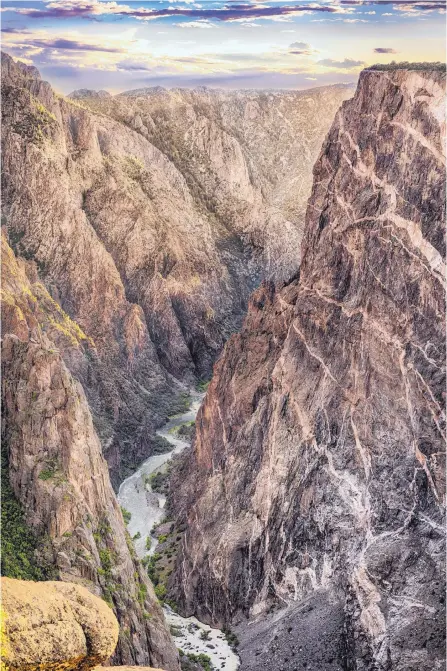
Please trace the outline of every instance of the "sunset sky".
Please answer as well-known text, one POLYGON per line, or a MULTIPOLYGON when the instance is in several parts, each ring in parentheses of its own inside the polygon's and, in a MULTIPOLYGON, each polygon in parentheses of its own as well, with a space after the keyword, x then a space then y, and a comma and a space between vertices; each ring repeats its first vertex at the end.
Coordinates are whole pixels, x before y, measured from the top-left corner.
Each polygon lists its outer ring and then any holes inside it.
POLYGON ((112 93, 147 86, 209 86, 231 88, 306 88, 338 82, 355 82, 361 69, 371 63, 408 60, 445 61, 445 0, 331 0, 324 2, 261 0, 250 2, 242 0, 163 0, 143 1, 61 0, 40 2, 6 0, 1 3, 2 49, 14 57, 37 67, 59 92, 67 93, 77 88, 106 89, 112 93))

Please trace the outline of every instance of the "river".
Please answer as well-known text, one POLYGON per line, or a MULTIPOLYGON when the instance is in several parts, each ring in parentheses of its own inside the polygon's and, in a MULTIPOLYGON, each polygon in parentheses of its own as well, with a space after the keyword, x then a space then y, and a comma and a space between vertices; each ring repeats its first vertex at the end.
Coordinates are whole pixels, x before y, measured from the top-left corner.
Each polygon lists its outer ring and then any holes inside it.
MULTIPOLYGON (((121 484, 118 494, 118 502, 132 515, 127 527, 131 536, 140 535, 134 542, 136 552, 141 559, 154 552, 157 541, 151 534, 152 528, 164 518, 165 496, 153 491, 147 481, 152 473, 165 469, 172 456, 179 453, 190 444, 173 434, 172 430, 186 423, 194 421, 203 399, 204 395, 191 390, 192 401, 189 411, 171 418, 157 433, 172 445, 172 451, 150 457, 130 476, 121 484), (151 551, 146 550, 146 539, 151 537, 151 551)), ((236 671, 239 666, 239 659, 233 651, 220 630, 212 628, 200 622, 194 617, 184 618, 171 610, 168 606, 164 606, 165 617, 175 635, 174 642, 186 653, 204 653, 210 657, 214 669, 218 671, 236 671)))

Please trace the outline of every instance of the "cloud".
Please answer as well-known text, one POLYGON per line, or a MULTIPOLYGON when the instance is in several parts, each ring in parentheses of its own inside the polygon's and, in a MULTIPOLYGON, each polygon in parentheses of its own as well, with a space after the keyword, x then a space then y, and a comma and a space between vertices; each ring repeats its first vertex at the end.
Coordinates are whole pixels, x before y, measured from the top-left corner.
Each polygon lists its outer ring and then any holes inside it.
POLYGON ((181 28, 198 29, 209 29, 215 27, 215 24, 205 19, 200 20, 173 24, 174 25, 181 28))
POLYGON ((378 47, 379 48, 375 48, 374 51, 375 53, 384 54, 395 54, 399 53, 394 49, 392 48, 388 48, 378 47))
MULTIPOLYGON (((126 50, 122 48, 115 47, 98 44, 92 44, 64 38, 25 38, 23 41, 24 45, 28 47, 35 47, 45 49, 71 50, 76 51, 88 51, 112 53, 124 53, 126 50)), ((16 30, 6 30, 1 31, 17 34, 16 30)))
POLYGON ((354 6, 359 6, 382 5, 380 6, 392 5, 394 10, 405 12, 422 12, 445 11, 446 5, 445 0, 362 0, 339 0, 341 5, 354 6))
POLYGON ((332 14, 349 13, 353 10, 349 8, 344 8, 337 4, 320 5, 315 3, 310 4, 284 5, 269 6, 257 4, 228 4, 218 8, 184 7, 170 7, 158 9, 142 7, 134 7, 116 2, 99 2, 99 0, 57 0, 57 2, 48 2, 44 8, 11 7, 7 9, 34 19, 82 17, 80 18, 93 18, 106 15, 129 17, 141 20, 151 20, 159 18, 181 16, 193 19, 214 19, 222 21, 236 21, 242 19, 269 19, 275 21, 282 20, 305 13, 323 12, 332 14))
POLYGON ((307 50, 311 49, 311 45, 305 42, 292 42, 294 43, 290 44, 289 49, 307 50))
MULTIPOLYGON (((108 15, 133 18, 144 21, 174 16, 182 16, 193 19, 214 19, 222 21, 237 21, 241 19, 267 19, 273 21, 283 20, 295 16, 312 13, 344 14, 354 12, 356 7, 378 5, 378 0, 340 0, 326 4, 310 3, 306 4, 270 5, 229 3, 221 7, 212 7, 202 8, 197 5, 186 7, 171 7, 157 9, 120 3, 115 1, 103 2, 96 0, 56 0, 45 4, 45 8, 25 7, 14 7, 2 8, 36 19, 77 17, 95 20, 99 17, 108 15)), ((446 4, 445 0, 379 0, 381 6, 389 5, 401 12, 417 14, 419 12, 445 11, 446 4)), ((194 0, 182 0, 187 4, 191 4, 194 0)))
POLYGON ((405 12, 407 15, 413 13, 419 15, 425 12, 431 12, 436 10, 441 11, 445 11, 446 6, 446 2, 429 2, 425 3, 407 2, 403 2, 395 5, 394 9, 400 12, 405 12))
POLYGON ((133 61, 129 59, 121 61, 116 64, 117 70, 129 72, 152 72, 154 68, 147 63, 143 62, 133 61))
POLYGON ((339 61, 328 58, 317 61, 317 65, 322 65, 326 67, 341 69, 350 69, 359 67, 364 65, 365 63, 361 61, 350 59, 345 58, 343 61, 339 61))
POLYGON ((214 62, 223 61, 231 61, 236 63, 249 62, 264 62, 268 64, 272 64, 276 57, 270 53, 266 54, 256 54, 256 55, 239 52, 237 53, 230 53, 214 55, 210 55, 209 58, 214 59, 214 62))
POLYGON ((303 55, 310 56, 319 52, 312 47, 309 43, 303 42, 293 42, 289 47, 289 53, 293 55, 303 55))
POLYGON ((31 34, 31 31, 24 29, 19 29, 11 27, 1 28, 1 33, 14 34, 24 35, 25 34, 31 34))

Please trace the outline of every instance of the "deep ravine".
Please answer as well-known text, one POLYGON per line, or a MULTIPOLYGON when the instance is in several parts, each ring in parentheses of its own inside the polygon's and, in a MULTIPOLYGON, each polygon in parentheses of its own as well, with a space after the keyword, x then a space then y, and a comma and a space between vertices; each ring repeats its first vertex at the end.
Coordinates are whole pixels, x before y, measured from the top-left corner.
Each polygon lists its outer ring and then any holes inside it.
MULTIPOLYGON (((189 443, 175 435, 173 429, 194 421, 204 398, 204 394, 191 390, 191 406, 185 413, 173 416, 156 434, 166 439, 174 447, 171 451, 150 457, 130 476, 122 482, 118 494, 118 502, 131 516, 127 526, 129 533, 134 539, 135 549, 139 558, 144 559, 149 554, 153 554, 157 545, 157 538, 151 532, 155 525, 159 524, 165 516, 166 496, 152 490, 149 480, 151 474, 165 470, 172 457, 188 447, 189 443), (150 538, 150 550, 145 549, 148 537, 150 538)), ((208 655, 215 670, 235 671, 239 666, 239 659, 228 643, 223 632, 218 629, 214 629, 193 617, 185 618, 173 611, 169 606, 165 604, 164 609, 165 616, 173 634, 175 644, 186 653, 203 654, 208 655)))

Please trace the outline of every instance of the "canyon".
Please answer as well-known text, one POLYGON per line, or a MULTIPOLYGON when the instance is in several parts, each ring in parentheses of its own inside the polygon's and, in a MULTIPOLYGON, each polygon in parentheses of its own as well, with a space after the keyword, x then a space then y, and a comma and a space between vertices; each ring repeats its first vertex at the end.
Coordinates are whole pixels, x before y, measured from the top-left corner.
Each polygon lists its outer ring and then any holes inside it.
POLYGON ((156 432, 171 415, 185 410, 190 403, 189 386, 209 376, 214 361, 228 336, 241 325, 250 293, 263 277, 284 276, 297 270, 296 258, 280 260, 289 235, 300 244, 304 203, 310 192, 312 166, 336 108, 352 91, 343 85, 283 96, 239 92, 227 97, 227 129, 218 117, 222 95, 208 92, 160 92, 158 104, 153 91, 114 97, 81 92, 68 99, 54 92, 35 69, 2 53, 2 415, 3 539, 2 574, 29 580, 63 580, 84 586, 107 602, 117 615, 121 630, 112 663, 161 666, 168 671, 179 669, 179 658, 164 615, 137 554, 113 491, 143 460, 166 450, 170 444, 156 432), (285 105, 290 116, 279 151, 288 145, 296 165, 300 195, 289 202, 274 185, 277 156, 273 153, 285 105), (241 116, 247 118, 245 140, 235 136, 241 116), (264 154, 255 151, 263 125, 264 154), (183 118, 191 120, 187 145, 184 137, 183 118), (156 105, 171 110, 165 125, 156 105), (193 154, 190 172, 181 156, 193 154), (107 100, 107 108, 98 109, 98 100, 107 100), (266 143, 275 128, 274 142, 266 143))
POLYGON ((445 413, 444 227, 445 223, 445 69, 424 69, 363 70, 355 96, 340 107, 315 166, 313 187, 307 210, 299 275, 282 285, 266 282, 252 296, 242 330, 228 340, 197 418, 195 443, 171 478, 171 504, 186 530, 170 588, 185 614, 195 613, 201 620, 240 627, 242 669, 282 668, 430 670, 443 668, 445 661, 445 575, 444 571, 445 413))
POLYGON ((72 93, 72 99, 58 96, 35 70, 3 54, 3 222, 15 253, 36 262, 40 276, 53 297, 88 336, 70 369, 83 384, 115 487, 157 448, 155 432, 169 414, 183 408, 179 383, 209 378, 215 359, 229 335, 240 327, 250 294, 264 276, 287 275, 297 271, 297 258, 287 256, 290 239, 300 242, 304 204, 310 192, 312 166, 339 103, 353 93, 349 87, 337 86, 285 95, 235 94, 227 99, 227 122, 224 126, 217 111, 224 105, 218 94, 203 92, 159 92, 111 97, 72 93), (290 200, 281 192, 277 156, 288 145, 287 173, 296 175, 298 196, 290 200), (247 127, 243 139, 236 138, 236 129, 247 127), (263 141, 266 151, 254 150, 263 141), (287 123, 277 123, 287 115, 287 123))
POLYGON ((445 270, 445 67, 372 68, 362 71, 356 91, 343 84, 301 91, 228 91, 212 89, 139 89, 115 95, 83 89, 62 97, 31 67, 2 53, 2 520, 2 575, 41 582, 65 596, 90 593, 105 600, 118 619, 117 647, 110 646, 111 664, 203 671, 207 663, 178 651, 179 642, 195 651, 213 647, 213 663, 236 669, 235 640, 242 670, 316 668, 320 671, 438 671, 444 666, 445 270), (158 494, 150 477, 163 473, 163 494, 158 494))
POLYGON ((169 671, 179 670, 178 653, 173 643, 160 606, 146 572, 139 562, 110 482, 109 473, 82 386, 70 373, 62 358, 58 343, 71 339, 73 348, 86 336, 50 296, 40 282, 31 282, 26 273, 35 270, 31 261, 18 261, 2 236, 2 573, 14 577, 32 579, 58 579, 78 584, 104 599, 117 615, 120 625, 118 644, 114 656, 114 663, 162 666, 169 671), (52 339, 53 332, 61 337, 52 339))

